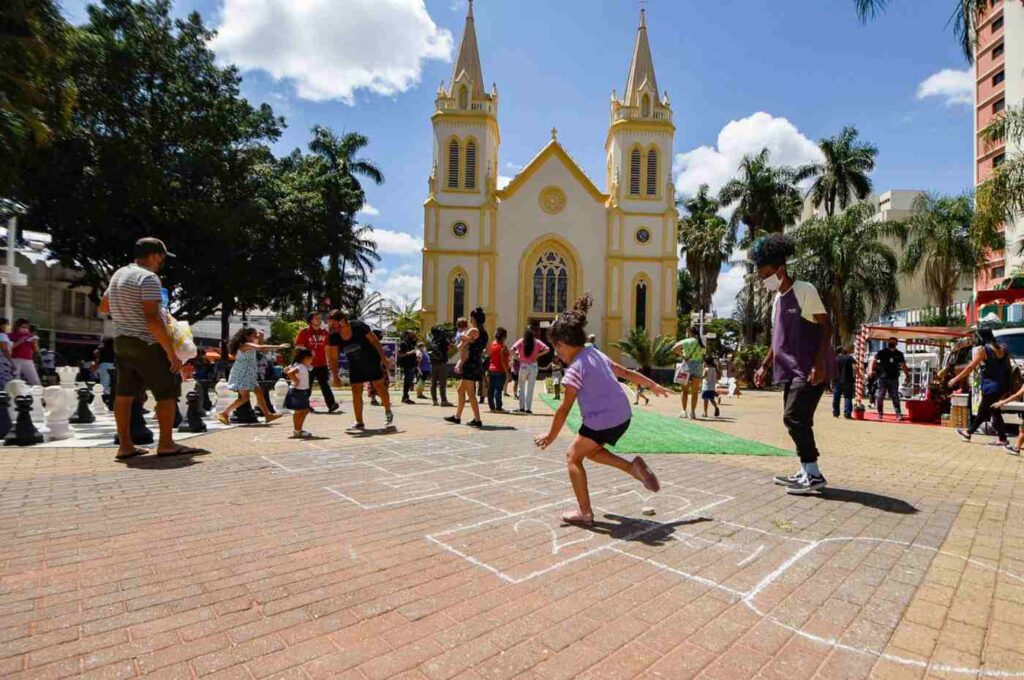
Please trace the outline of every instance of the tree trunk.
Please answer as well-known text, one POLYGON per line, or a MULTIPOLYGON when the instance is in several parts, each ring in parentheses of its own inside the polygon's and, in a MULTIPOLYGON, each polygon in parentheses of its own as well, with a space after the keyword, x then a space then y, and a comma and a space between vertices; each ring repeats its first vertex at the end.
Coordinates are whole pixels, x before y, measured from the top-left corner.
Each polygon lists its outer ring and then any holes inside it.
POLYGON ((225 371, 229 360, 228 353, 228 347, 230 332, 230 317, 233 310, 233 301, 228 292, 225 291, 221 307, 221 340, 220 345, 221 361, 225 371))

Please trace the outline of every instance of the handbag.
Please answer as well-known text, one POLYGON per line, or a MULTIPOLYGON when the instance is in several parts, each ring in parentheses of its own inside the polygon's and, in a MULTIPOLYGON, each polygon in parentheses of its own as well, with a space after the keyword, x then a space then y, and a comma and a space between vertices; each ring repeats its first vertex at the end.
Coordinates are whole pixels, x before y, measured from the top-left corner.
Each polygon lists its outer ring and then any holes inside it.
POLYGON ((673 382, 676 384, 688 384, 690 380, 690 376, 688 368, 688 362, 684 361, 682 362, 678 362, 675 367, 673 382))

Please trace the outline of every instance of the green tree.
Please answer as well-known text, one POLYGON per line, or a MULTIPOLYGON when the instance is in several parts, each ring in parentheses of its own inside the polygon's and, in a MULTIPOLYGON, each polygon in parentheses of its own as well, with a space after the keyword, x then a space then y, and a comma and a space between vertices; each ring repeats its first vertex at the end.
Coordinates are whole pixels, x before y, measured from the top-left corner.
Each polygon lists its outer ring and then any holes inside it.
POLYGON ((836 136, 819 140, 819 147, 824 157, 822 161, 802 166, 797 172, 797 180, 814 178, 809 194, 814 206, 823 206, 827 216, 834 216, 837 206, 843 211, 856 199, 865 199, 871 191, 872 184, 869 174, 873 171, 878 150, 873 144, 858 142, 858 131, 854 126, 847 126, 836 136))
POLYGON ((736 240, 736 229, 716 213, 720 210, 719 202, 709 194, 708 184, 703 184, 692 198, 681 200, 676 204, 687 213, 680 218, 677 227, 680 246, 694 289, 693 294, 694 306, 701 311, 709 311, 723 264, 728 262, 736 240))
MULTIPOLYGON (((968 63, 973 64, 974 56, 974 49, 977 42, 977 34, 978 18, 981 12, 991 6, 991 0, 955 0, 949 23, 953 25, 954 34, 968 63)), ((860 18, 865 21, 874 17, 880 13, 890 4, 890 0, 854 0, 855 7, 860 18)))
POLYGON ((418 298, 412 301, 392 302, 390 307, 386 315, 387 322, 399 333, 403 333, 408 330, 412 330, 418 334, 422 332, 421 313, 422 312, 418 298))
MULTIPOLYGON (((965 275, 969 277, 985 263, 985 249, 972 235, 974 212, 970 195, 943 197, 925 194, 915 199, 910 217, 906 220, 908 240, 901 263, 901 270, 911 277, 923 271, 923 281, 930 303, 934 305, 939 325, 948 325, 950 307, 965 275)), ((1000 243, 989 243, 990 247, 1001 247, 1000 243)))
POLYGON ((0 6, 0 198, 17 198, 25 155, 49 143, 55 133, 60 132, 68 122, 74 99, 74 86, 66 70, 66 62, 74 42, 74 32, 61 17, 57 4, 51 0, 5 0, 0 6))
POLYGON ((675 361, 675 356, 672 351, 675 339, 665 336, 658 335, 653 338, 643 328, 632 328, 628 333, 625 338, 611 343, 612 347, 619 349, 644 371, 648 371, 652 368, 672 365, 675 361))
POLYGON ((677 271, 677 338, 683 338, 690 325, 690 320, 693 309, 693 283, 688 271, 684 268, 677 271))
POLYGON ((731 355, 738 349, 742 335, 742 325, 734 319, 727 319, 719 318, 711 321, 705 328, 706 334, 712 334, 716 337, 707 340, 707 345, 712 356, 722 357, 731 355))
POLYGON ((873 313, 889 312, 899 300, 898 278, 899 266, 897 255, 885 240, 905 236, 905 229, 899 223, 875 221, 875 209, 867 203, 859 203, 836 216, 810 219, 791 232, 797 246, 797 258, 791 267, 793 276, 813 283, 820 293, 830 316, 836 341, 844 343, 852 338, 857 327, 873 313))

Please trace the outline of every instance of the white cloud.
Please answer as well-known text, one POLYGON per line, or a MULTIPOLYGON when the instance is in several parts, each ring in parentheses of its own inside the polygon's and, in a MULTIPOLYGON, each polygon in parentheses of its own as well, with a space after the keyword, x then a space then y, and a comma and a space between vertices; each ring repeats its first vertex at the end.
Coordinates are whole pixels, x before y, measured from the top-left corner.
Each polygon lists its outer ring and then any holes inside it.
POLYGON ((423 247, 423 240, 408 233, 375 228, 369 238, 377 243, 377 252, 382 255, 391 255, 412 256, 419 255, 423 247))
POLYGON ((746 269, 745 265, 736 265, 723 270, 719 275, 718 286, 712 300, 712 304, 719 318, 731 318, 737 303, 737 297, 743 288, 746 269))
POLYGON ((772 163, 779 165, 797 166, 821 160, 822 156, 817 144, 805 136, 786 118, 776 117, 764 112, 757 112, 746 118, 730 121, 719 133, 716 147, 704 146, 676 155, 673 170, 677 177, 676 184, 677 191, 684 196, 693 196, 701 184, 708 184, 713 194, 734 177, 743 157, 748 154, 756 154, 766 147, 770 150, 772 163))
POLYGON ((383 268, 375 270, 370 278, 369 285, 370 290, 378 292, 385 298, 399 303, 410 302, 420 298, 422 291, 422 278, 419 265, 403 264, 393 270, 383 268))
POLYGON ((369 203, 365 203, 361 209, 357 213, 357 215, 374 216, 378 216, 380 213, 379 209, 378 209, 369 203))
POLYGON ((497 189, 502 189, 506 186, 511 182, 513 178, 499 174, 497 181, 497 189))
POLYGON ((299 97, 313 101, 340 100, 352 106, 358 89, 389 97, 419 84, 424 60, 451 60, 454 39, 448 30, 438 27, 427 11, 423 0, 225 0, 221 11, 222 21, 212 45, 220 57, 244 70, 264 70, 275 78, 292 80, 299 97))
POLYGON ((931 75, 918 85, 917 92, 917 99, 921 100, 930 97, 939 97, 944 98, 946 107, 961 104, 971 105, 973 101, 975 84, 973 70, 969 67, 963 70, 945 69, 931 75))

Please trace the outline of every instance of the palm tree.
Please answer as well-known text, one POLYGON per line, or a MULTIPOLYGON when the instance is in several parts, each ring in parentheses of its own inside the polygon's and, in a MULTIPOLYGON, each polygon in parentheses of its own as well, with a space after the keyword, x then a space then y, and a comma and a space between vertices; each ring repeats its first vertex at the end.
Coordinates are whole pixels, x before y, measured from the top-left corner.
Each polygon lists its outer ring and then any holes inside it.
POLYGON ((329 223, 327 293, 333 299, 342 299, 345 283, 342 271, 342 264, 352 252, 346 252, 346 244, 351 244, 356 230, 355 213, 365 205, 365 195, 357 177, 365 177, 379 185, 384 182, 383 173, 373 161, 356 157, 369 143, 368 137, 356 132, 349 132, 340 137, 328 128, 316 124, 312 130, 312 138, 309 144, 310 151, 324 162, 322 184, 329 223))
POLYGON ((677 203, 688 215, 679 219, 678 232, 682 253, 685 257, 687 270, 693 283, 695 306, 702 311, 710 310, 712 299, 717 288, 719 275, 723 264, 727 262, 735 245, 735 229, 731 228, 728 222, 717 214, 720 206, 717 200, 709 195, 709 186, 704 184, 699 187, 697 194, 689 199, 681 200, 677 203))
POLYGON ((402 301, 404 302, 391 301, 390 308, 387 314, 387 322, 399 333, 403 333, 408 330, 410 330, 421 333, 421 314, 422 310, 419 304, 419 297, 411 301, 402 301))
MULTIPOLYGON (((746 249, 763 233, 781 232, 786 226, 795 222, 799 215, 802 197, 796 185, 797 177, 796 171, 787 166, 773 166, 770 162, 770 151, 765 147, 759 153, 745 156, 738 169, 739 176, 726 184, 719 193, 719 201, 722 206, 736 205, 730 221, 730 228, 737 230, 741 221, 747 228, 741 243, 746 249)), ((747 264, 747 285, 750 289, 745 297, 744 326, 744 340, 749 343, 754 341, 754 308, 757 296, 755 277, 751 265, 747 264)))
MULTIPOLYGON (((976 197, 976 212, 972 229, 974 240, 982 245, 989 245, 990 241, 999 239, 1000 228, 1003 223, 1012 221, 1024 212, 1024 153, 1015 151, 993 170, 992 175, 978 186, 976 197)), ((1003 141, 1009 146, 1020 147, 1024 139, 1024 105, 1016 105, 1007 109, 993 120, 982 132, 982 137, 987 145, 1003 141)), ((1020 247, 1024 251, 1024 242, 1020 247)))
POLYGON ((363 287, 353 289, 350 299, 345 303, 350 318, 363 320, 369 323, 379 322, 386 309, 386 301, 380 293, 376 292, 367 293, 363 287))
POLYGON ((867 319, 871 313, 885 313, 894 307, 899 298, 898 281, 899 265, 897 255, 883 239, 904 238, 906 231, 901 223, 876 221, 874 206, 859 202, 838 215, 810 219, 791 232, 797 245, 797 257, 792 266, 793 276, 812 282, 822 295, 830 314, 836 340, 841 343, 851 339, 857 326, 867 319))
POLYGON ((815 207, 823 206, 827 216, 834 216, 837 205, 843 211, 856 199, 864 200, 869 194, 873 185, 868 174, 875 168, 875 158, 878 152, 877 147, 869 143, 857 142, 858 132, 854 126, 843 127, 839 135, 819 140, 819 147, 824 157, 824 161, 803 166, 797 172, 797 179, 801 181, 813 177, 814 181, 808 193, 815 207))
POLYGON ((341 275, 340 279, 346 288, 365 285, 375 266, 382 259, 376 250, 377 244, 372 238, 373 227, 369 225, 360 225, 353 220, 339 236, 338 250, 341 261, 341 275), (351 264, 352 272, 348 271, 351 264))
MULTIPOLYGON (((908 241, 901 264, 902 272, 912 276, 923 271, 923 282, 930 302, 936 306, 940 325, 947 325, 949 318, 949 309, 965 275, 969 277, 985 262, 985 247, 972 236, 973 210, 971 196, 941 197, 923 194, 914 201, 912 214, 907 220, 908 241)), ((1001 247, 997 241, 992 247, 1001 247)))
MULTIPOLYGON (((974 56, 974 49, 977 42, 977 28, 979 15, 986 9, 991 6, 991 0, 955 0, 953 11, 949 21, 953 26, 954 34, 968 63, 973 64, 974 56)), ((854 0, 856 11, 863 22, 877 15, 889 5, 890 0, 854 0)))
POLYGON ((674 363, 675 357, 672 351, 675 340, 666 336, 658 335, 652 339, 643 328, 633 328, 628 333, 626 337, 619 341, 612 342, 611 346, 618 349, 631 359, 646 375, 652 367, 668 366, 674 363))

